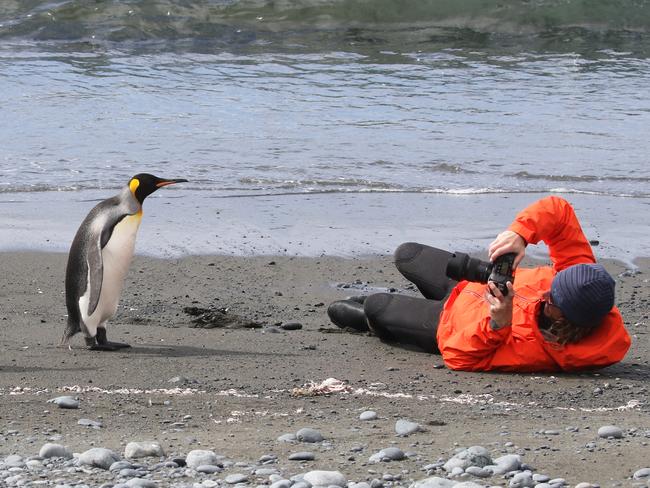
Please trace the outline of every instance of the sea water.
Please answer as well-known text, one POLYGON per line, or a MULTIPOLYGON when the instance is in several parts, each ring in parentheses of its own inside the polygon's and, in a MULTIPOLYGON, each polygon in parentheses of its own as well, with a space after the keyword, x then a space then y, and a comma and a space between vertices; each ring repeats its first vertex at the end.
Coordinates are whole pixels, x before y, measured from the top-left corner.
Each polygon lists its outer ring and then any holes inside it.
POLYGON ((546 194, 559 194, 573 203, 590 238, 604 242, 597 254, 629 260, 649 253, 650 167, 650 1, 610 1, 542 0, 537 2, 304 0, 267 2, 258 0, 29 1, 0 2, 0 249, 66 250, 80 220, 97 201, 113 194, 136 172, 150 172, 169 178, 186 177, 189 183, 160 191, 147 201, 138 251, 169 256, 194 252, 333 254, 388 252, 402 240, 421 240, 437 245, 482 249, 523 206, 546 194))

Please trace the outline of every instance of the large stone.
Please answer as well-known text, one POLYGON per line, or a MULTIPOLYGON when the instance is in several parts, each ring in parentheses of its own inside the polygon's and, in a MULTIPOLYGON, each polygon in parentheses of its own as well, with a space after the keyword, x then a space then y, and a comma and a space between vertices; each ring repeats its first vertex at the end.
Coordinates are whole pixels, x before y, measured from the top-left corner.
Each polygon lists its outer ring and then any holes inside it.
POLYGON ((50 443, 45 443, 41 448, 39 452, 39 456, 43 458, 61 458, 70 459, 73 457, 72 452, 62 445, 58 444, 50 443))
POLYGON ((373 454, 369 459, 369 461, 374 463, 379 462, 396 461, 401 460, 405 458, 405 453, 400 449, 396 447, 389 447, 381 450, 377 453, 373 454))
POLYGON ((484 467, 493 464, 493 463, 488 450, 481 446, 473 446, 460 452, 455 455, 445 463, 443 467, 447 472, 451 472, 454 468, 459 467, 465 470, 467 467, 472 466, 484 467))
POLYGON ((296 433, 296 437, 299 441, 309 443, 315 443, 323 441, 323 437, 320 432, 312 428, 303 428, 296 433))
POLYGON ((616 426, 610 425, 606 425, 608 426, 603 426, 598 429, 598 436, 602 438, 623 438, 623 433, 622 429, 616 426))
POLYGON ((18 455, 8 455, 4 460, 4 465, 9 468, 14 467, 22 467, 25 465, 22 457, 18 455))
POLYGON ((47 401, 49 403, 53 403, 64 409, 78 409, 80 404, 79 399, 71 396, 61 396, 54 398, 47 401))
POLYGON ((456 482, 448 479, 434 476, 432 477, 426 478, 415 482, 410 485, 409 488, 451 488, 455 486, 456 482))
POLYGON ((337 471, 330 471, 316 470, 308 472, 304 476, 304 480, 311 484, 314 487, 323 487, 334 486, 345 487, 347 483, 347 480, 341 472, 337 471))
POLYGON ((129 442, 125 448, 124 457, 130 459, 134 459, 148 457, 162 457, 165 455, 163 450, 159 443, 152 441, 144 441, 140 442, 129 442))
POLYGON ((186 465, 191 468, 196 468, 203 465, 218 465, 218 457, 213 451, 209 450, 193 450, 189 452, 186 458, 186 465))
POLYGON ((416 432, 420 432, 424 430, 420 424, 404 419, 400 419, 396 421, 395 428, 397 435, 402 436, 407 436, 411 434, 416 432))
POLYGON ((92 448, 79 455, 78 459, 78 463, 82 465, 88 465, 101 468, 102 469, 108 470, 113 463, 120 460, 119 455, 109 449, 101 448, 92 448))

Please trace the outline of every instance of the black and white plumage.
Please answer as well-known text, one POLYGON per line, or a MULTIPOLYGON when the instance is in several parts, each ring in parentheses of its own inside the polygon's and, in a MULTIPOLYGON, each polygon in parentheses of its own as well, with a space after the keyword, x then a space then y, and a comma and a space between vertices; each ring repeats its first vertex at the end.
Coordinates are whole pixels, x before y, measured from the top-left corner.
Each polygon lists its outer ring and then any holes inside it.
POLYGON ((116 312, 124 280, 134 253, 135 240, 142 216, 142 203, 146 197, 161 187, 188 180, 182 179, 164 179, 148 174, 143 173, 134 176, 118 195, 103 201, 93 208, 81 224, 71 245, 67 265, 65 282, 68 319, 62 342, 66 344, 73 335, 83 331, 88 346, 92 349, 103 350, 114 350, 130 346, 121 343, 109 342, 106 336, 106 323, 116 312))

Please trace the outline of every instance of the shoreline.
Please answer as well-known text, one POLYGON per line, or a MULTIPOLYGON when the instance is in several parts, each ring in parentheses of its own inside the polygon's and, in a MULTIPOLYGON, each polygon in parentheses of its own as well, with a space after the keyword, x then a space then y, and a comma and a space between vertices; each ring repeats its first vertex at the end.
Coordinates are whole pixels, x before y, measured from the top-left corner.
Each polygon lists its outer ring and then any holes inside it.
MULTIPOLYGON (((634 341, 625 361, 602 370, 570 374, 505 374, 456 372, 445 369, 439 356, 401 349, 364 334, 345 333, 328 322, 325 308, 332 300, 389 288, 408 295, 416 293, 396 271, 388 255, 360 258, 281 256, 198 256, 164 259, 136 256, 127 277, 118 312, 108 327, 108 339, 129 342, 133 348, 115 353, 98 353, 84 349, 82 337, 74 336, 71 350, 57 346, 65 323, 63 281, 64 253, 0 253, 0 295, 4 304, 0 317, 2 357, 0 361, 0 462, 9 455, 34 456, 45 442, 59 442, 77 453, 98 446, 122 453, 129 441, 155 440, 162 445, 168 458, 186 456, 193 449, 209 449, 235 463, 212 475, 192 473, 183 485, 151 468, 147 475, 161 486, 191 486, 193 482, 213 481, 223 484, 226 476, 245 470, 254 484, 270 484, 255 474, 262 456, 277 456, 273 467, 285 478, 312 470, 338 470, 352 483, 401 474, 385 485, 403 487, 432 475, 446 477, 442 469, 425 467, 452 456, 456 447, 485 446, 493 457, 515 453, 537 473, 566 479, 570 486, 584 481, 604 486, 629 482, 634 472, 646 467, 645 447, 650 430, 650 405, 646 401, 650 375, 650 345, 646 339, 649 259, 640 261, 639 273, 627 273, 623 264, 608 260, 603 263, 617 279, 617 301, 634 341), (224 328, 202 328, 193 323, 187 307, 216 311, 221 308, 242 319, 224 328), (321 396, 295 396, 294 389, 329 378, 341 380, 350 390, 321 396), (326 439, 320 443, 281 442, 276 439, 304 427, 318 429, 326 439), (412 453, 401 461, 373 464, 368 458, 388 446, 412 453), (420 424, 425 430, 402 437, 395 434, 395 421, 403 418, 420 424), (81 407, 66 411, 46 402, 60 395, 79 396, 81 407), (622 439, 601 439, 596 431, 604 425, 617 425, 625 432, 622 439), (315 454, 314 461, 289 461, 288 456, 307 450, 315 454), (379 417, 370 423, 358 420, 365 410, 375 410, 379 417), (101 429, 77 424, 81 418, 102 423, 101 429), (300 330, 283 330, 282 323, 301 323, 300 330)), ((61 479, 98 485, 120 479, 102 469, 63 472, 61 479)), ((493 475, 489 484, 507 487, 509 480, 493 475)))
MULTIPOLYGON (((192 192, 180 189, 166 189, 147 199, 136 245, 136 254, 155 257, 172 258, 195 255, 277 255, 315 257, 325 255, 356 257, 389 254, 402 242, 415 241, 446 249, 475 253, 483 252, 495 236, 509 225, 517 212, 543 194, 501 194, 457 195, 384 193, 338 194, 265 195, 253 198, 237 197, 216 197, 209 192, 192 192)), ((18 250, 67 252, 78 225, 97 201, 112 195, 110 191, 101 191, 0 194, 0 251, 18 250)), ((650 232, 646 216, 650 203, 645 199, 626 199, 584 195, 560 195, 572 202, 588 239, 598 243, 594 248, 597 259, 616 259, 634 268, 636 258, 650 258, 650 245, 645 238, 650 232)), ((529 246, 530 256, 544 260, 546 255, 545 245, 529 246)))

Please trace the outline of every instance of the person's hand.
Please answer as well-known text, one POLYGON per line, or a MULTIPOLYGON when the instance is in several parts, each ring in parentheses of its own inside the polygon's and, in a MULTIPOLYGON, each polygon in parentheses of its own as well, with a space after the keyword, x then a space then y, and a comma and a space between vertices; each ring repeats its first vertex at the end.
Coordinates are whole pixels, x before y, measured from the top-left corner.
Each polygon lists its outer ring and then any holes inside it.
POLYGON ((490 245, 488 251, 489 260, 493 262, 500 256, 509 253, 516 253, 513 266, 515 270, 525 255, 526 241, 518 234, 509 230, 500 233, 490 245))
POLYGON ((487 287, 488 289, 485 294, 485 299, 488 303, 491 320, 491 326, 493 330, 498 330, 512 325, 512 324, 514 289, 512 284, 509 280, 506 284, 508 293, 505 297, 493 282, 488 282, 487 287))

